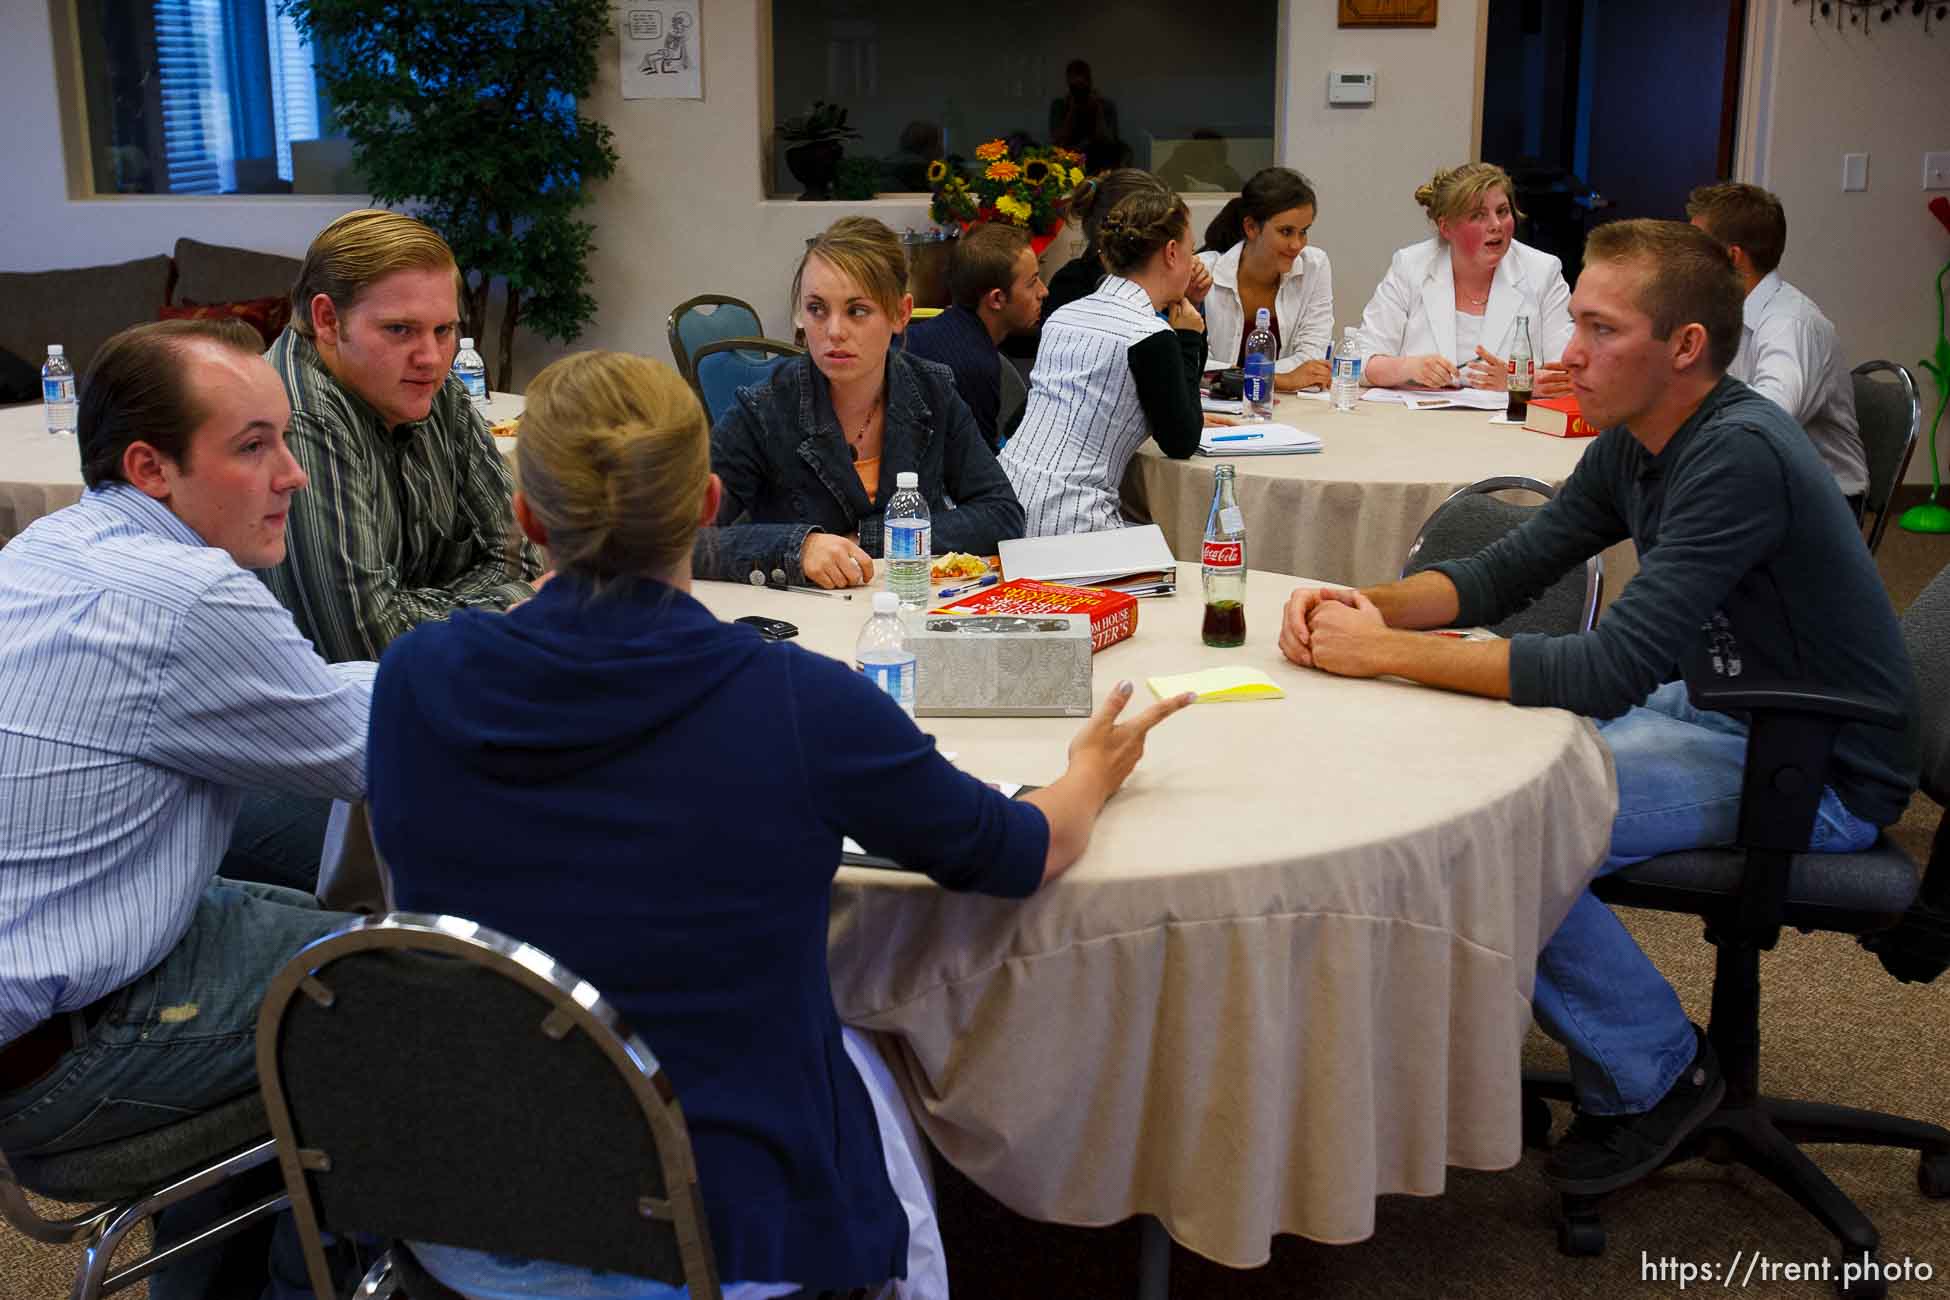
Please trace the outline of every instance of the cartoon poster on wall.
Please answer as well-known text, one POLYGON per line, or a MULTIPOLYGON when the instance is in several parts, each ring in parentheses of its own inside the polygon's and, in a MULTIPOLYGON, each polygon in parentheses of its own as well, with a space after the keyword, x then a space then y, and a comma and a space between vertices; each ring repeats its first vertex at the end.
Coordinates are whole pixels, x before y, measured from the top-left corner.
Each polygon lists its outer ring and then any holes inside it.
POLYGON ((621 27, 621 88, 626 99, 665 98, 701 99, 702 36, 698 0, 634 0, 623 5, 621 27))

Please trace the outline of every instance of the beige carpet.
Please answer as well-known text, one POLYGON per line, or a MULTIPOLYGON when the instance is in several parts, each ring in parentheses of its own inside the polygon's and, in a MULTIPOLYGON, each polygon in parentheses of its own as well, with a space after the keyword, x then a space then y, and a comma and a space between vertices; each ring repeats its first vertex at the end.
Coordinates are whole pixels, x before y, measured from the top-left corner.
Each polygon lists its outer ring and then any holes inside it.
MULTIPOLYGON (((1535 1153, 1516 1169, 1499 1173, 1452 1172, 1447 1194, 1438 1199, 1386 1198, 1379 1208, 1376 1236, 1363 1244, 1331 1247, 1283 1236, 1266 1267, 1241 1273, 1174 1249, 1171 1274, 1172 1300, 1394 1300, 1405 1297, 1478 1300, 1542 1297, 1678 1296, 1679 1282, 1641 1276, 1663 1256, 1724 1268, 1761 1257, 1747 1290, 1768 1300, 1830 1296, 1826 1283, 1764 1281, 1767 1266, 1824 1258, 1833 1242, 1788 1198, 1745 1170, 1696 1163, 1666 1172, 1607 1201, 1608 1251, 1597 1259, 1572 1260, 1557 1255, 1551 1223, 1554 1202, 1539 1178, 1535 1153)), ((1770 1092, 1896 1112, 1950 1126, 1950 976, 1927 987, 1899 985, 1851 939, 1789 933, 1763 963, 1763 1087, 1770 1092)), ((1063 1228, 1023 1220, 944 1169, 941 1210, 957 1300, 1122 1300, 1135 1294, 1138 1238, 1134 1225, 1098 1230, 1063 1228)), ((1892 1293, 1904 1300, 1950 1297, 1950 1202, 1926 1202, 1916 1191, 1913 1155, 1824 1146, 1816 1158, 1881 1230, 1884 1261, 1908 1261, 1935 1270, 1931 1281, 1902 1284, 1892 1293)), ((1706 1020, 1713 959, 1695 921, 1655 914, 1626 912, 1627 925, 1678 989, 1695 1020, 1706 1020)), ((68 1294, 76 1252, 39 1245, 0 1227, 0 1300, 55 1300, 68 1294)), ((1950 558, 1950 538, 1905 534, 1892 525, 1877 559, 1894 604, 1901 610, 1950 558)), ((1895 832, 1914 858, 1925 858, 1941 811, 1920 794, 1895 832)), ((1553 1065, 1554 1045, 1533 1034, 1526 1062, 1553 1065)))

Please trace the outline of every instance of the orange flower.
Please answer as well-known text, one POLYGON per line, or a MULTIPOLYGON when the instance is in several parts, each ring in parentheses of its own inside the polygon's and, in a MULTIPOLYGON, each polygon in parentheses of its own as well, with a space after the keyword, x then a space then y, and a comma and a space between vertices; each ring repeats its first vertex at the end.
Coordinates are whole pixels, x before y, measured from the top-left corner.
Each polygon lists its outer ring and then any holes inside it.
POLYGON ((1008 182, 1017 179, 1021 173, 1021 168, 1012 161, 1004 159, 997 161, 991 162, 986 170, 985 175, 987 179, 1003 182, 1008 182))
POLYGON ((977 158, 986 161, 992 161, 1006 158, 1008 150, 1004 140, 996 139, 987 142, 977 147, 975 153, 977 158))

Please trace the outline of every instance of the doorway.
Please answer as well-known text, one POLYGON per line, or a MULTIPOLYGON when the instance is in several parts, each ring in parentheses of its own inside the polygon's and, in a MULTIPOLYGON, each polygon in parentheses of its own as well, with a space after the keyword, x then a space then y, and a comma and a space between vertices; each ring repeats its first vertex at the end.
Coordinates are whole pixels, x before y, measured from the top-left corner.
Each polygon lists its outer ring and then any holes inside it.
POLYGON ((1692 187, 1731 176, 1746 0, 1489 0, 1481 156, 1511 172, 1526 219, 1518 237, 1561 258, 1567 279, 1575 284, 1585 232, 1604 221, 1634 217, 1683 218, 1685 197, 1692 187))

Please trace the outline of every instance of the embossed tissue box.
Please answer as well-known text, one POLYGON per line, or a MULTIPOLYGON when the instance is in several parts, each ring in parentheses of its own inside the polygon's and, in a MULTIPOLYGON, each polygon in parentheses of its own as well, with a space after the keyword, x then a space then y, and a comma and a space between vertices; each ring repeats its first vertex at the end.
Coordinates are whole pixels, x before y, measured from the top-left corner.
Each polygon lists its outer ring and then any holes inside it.
POLYGON ((954 615, 935 613, 911 617, 907 623, 909 644, 917 656, 916 713, 923 716, 1089 716, 1093 706, 1090 617, 1086 614, 1021 616, 1003 615, 954 615))

